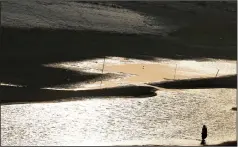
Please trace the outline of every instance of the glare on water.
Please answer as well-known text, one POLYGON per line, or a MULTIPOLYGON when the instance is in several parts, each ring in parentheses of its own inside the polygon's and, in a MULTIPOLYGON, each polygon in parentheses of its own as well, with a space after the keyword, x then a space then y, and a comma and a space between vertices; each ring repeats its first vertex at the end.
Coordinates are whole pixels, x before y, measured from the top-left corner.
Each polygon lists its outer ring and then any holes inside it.
POLYGON ((157 90, 157 96, 144 98, 137 98, 103 97, 83 99, 79 98, 79 101, 73 101, 54 103, 38 103, 10 105, 1 105, 1 139, 2 145, 139 145, 146 144, 169 145, 200 145, 202 124, 205 124, 208 128, 207 144, 215 144, 230 140, 236 140, 235 132, 236 128, 236 112, 230 109, 236 105, 236 89, 195 89, 193 90, 157 90))
POLYGON ((94 144, 112 144, 120 142, 126 142, 136 140, 144 141, 151 144, 156 143, 155 140, 167 140, 169 142, 181 139, 191 141, 195 144, 199 143, 201 127, 205 123, 208 127, 209 135, 207 141, 217 143, 228 140, 235 139, 235 112, 230 110, 232 106, 235 106, 235 90, 221 89, 213 90, 184 90, 174 92, 165 91, 167 92, 158 91, 158 96, 149 98, 140 99, 133 98, 129 99, 121 98, 112 98, 90 99, 80 101, 55 103, 10 105, 1 106, 1 139, 3 145, 11 144, 20 145, 85 145, 90 142, 94 144))

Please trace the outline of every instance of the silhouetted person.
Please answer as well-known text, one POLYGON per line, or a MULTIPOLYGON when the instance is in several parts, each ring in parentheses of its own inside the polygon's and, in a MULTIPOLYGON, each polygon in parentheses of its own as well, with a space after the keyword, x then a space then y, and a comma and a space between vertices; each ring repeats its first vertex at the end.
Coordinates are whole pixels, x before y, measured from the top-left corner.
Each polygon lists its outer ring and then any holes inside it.
POLYGON ((201 144, 204 145, 206 144, 205 138, 206 140, 207 136, 207 129, 206 125, 203 125, 202 131, 201 135, 202 133, 202 140, 201 144))

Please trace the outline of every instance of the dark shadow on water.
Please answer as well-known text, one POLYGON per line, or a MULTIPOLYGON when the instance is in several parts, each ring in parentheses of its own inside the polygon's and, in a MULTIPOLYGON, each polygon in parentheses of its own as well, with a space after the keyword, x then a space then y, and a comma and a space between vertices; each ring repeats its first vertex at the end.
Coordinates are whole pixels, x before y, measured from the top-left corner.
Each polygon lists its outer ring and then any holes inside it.
POLYGON ((209 88, 233 88, 231 89, 237 88, 237 75, 229 75, 231 76, 226 76, 210 78, 203 78, 189 79, 181 80, 169 81, 154 83, 150 83, 149 85, 161 87, 171 89, 192 89, 209 88))
POLYGON ((155 96, 156 94, 155 92, 157 89, 151 87, 141 86, 127 86, 111 88, 84 90, 75 91, 53 90, 45 89, 27 88, 23 88, 9 87, 1 86, 0 89, 1 104, 21 103, 36 102, 43 102, 59 100, 72 100, 73 97, 76 100, 78 100, 86 98, 93 98, 120 97, 124 97, 122 98, 129 97, 143 98, 148 97, 155 96))
POLYGON ((2 32, 0 61, 11 60, 25 62, 31 61, 33 63, 38 63, 38 64, 67 61, 77 61, 87 59, 92 59, 97 57, 112 56, 117 56, 144 59, 144 58, 153 60, 153 57, 157 57, 175 59, 193 59, 206 58, 229 59, 236 60, 236 46, 233 46, 234 50, 230 49, 226 49, 229 45, 222 48, 217 47, 215 48, 208 48, 204 45, 202 51, 199 47, 193 46, 189 46, 183 43, 169 39, 169 37, 150 35, 123 34, 112 32, 104 32, 84 30, 82 31, 58 29, 57 30, 37 28, 31 29, 5 27, 1 27, 2 32), (147 55, 147 57, 139 56, 140 55, 147 55))
POLYGON ((113 74, 106 74, 90 73, 79 71, 74 71, 65 69, 57 68, 46 67, 41 65, 28 63, 29 64, 8 63, 6 64, 0 63, 0 65, 2 69, 0 72, 0 82, 7 83, 11 83, 17 85, 21 85, 33 88, 49 87, 52 86, 70 84, 78 83, 87 82, 109 78, 113 77, 117 76, 113 74))
POLYGON ((50 68, 41 66, 44 64, 55 63, 69 61, 82 61, 88 59, 102 58, 106 56, 112 56, 127 57, 146 60, 154 60, 155 57, 174 59, 201 59, 205 58, 236 59, 236 46, 232 49, 226 49, 226 41, 223 44, 224 48, 222 47, 207 48, 204 46, 202 50, 198 47, 189 45, 183 42, 175 41, 167 37, 154 35, 124 34, 113 32, 104 32, 84 30, 82 31, 58 29, 54 30, 50 29, 36 28, 32 29, 8 27, 1 26, 1 35, 0 64, 1 68, 0 73, 0 82, 5 83, 20 84, 35 87, 53 86, 66 83, 65 78, 71 76, 71 80, 67 82, 72 83, 81 82, 107 76, 108 75, 91 74, 80 72, 76 72, 50 68))

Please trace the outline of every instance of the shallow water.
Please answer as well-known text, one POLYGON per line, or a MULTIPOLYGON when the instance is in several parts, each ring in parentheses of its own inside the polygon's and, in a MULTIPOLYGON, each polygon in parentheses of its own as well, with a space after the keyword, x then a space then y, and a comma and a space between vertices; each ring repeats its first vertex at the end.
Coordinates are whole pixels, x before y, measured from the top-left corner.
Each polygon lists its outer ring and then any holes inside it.
POLYGON ((198 145, 201 131, 202 125, 206 124, 208 128, 208 134, 207 143, 217 143, 229 140, 236 140, 235 129, 236 131, 236 112, 230 109, 236 105, 235 98, 236 90, 224 89, 218 89, 208 90, 204 90, 157 91, 158 95, 154 97, 140 99, 134 98, 129 99, 117 98, 91 99, 82 100, 71 102, 52 103, 5 105, 1 105, 1 139, 2 145, 91 145, 102 144, 106 145, 125 144, 144 144, 160 144, 168 145, 172 142, 182 145, 187 143, 191 145, 198 145))

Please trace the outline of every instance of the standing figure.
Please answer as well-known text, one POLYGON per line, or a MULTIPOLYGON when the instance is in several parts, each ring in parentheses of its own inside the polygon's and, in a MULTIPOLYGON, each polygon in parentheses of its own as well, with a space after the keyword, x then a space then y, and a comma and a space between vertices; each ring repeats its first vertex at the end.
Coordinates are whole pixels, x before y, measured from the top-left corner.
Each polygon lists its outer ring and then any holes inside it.
POLYGON ((207 129, 206 125, 203 125, 202 131, 201 135, 202 133, 202 140, 201 144, 204 145, 206 144, 205 140, 207 137, 207 129))

